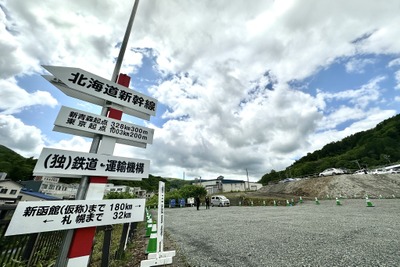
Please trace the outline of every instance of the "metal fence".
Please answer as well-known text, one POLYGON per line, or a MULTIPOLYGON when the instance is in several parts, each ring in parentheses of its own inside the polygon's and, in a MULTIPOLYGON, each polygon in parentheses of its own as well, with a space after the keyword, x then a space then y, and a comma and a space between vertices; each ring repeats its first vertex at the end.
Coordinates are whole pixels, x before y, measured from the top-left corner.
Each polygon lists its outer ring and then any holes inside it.
POLYGON ((64 235, 64 231, 59 231, 40 233, 30 234, 26 235, 4 236, 9 223, 16 207, 15 203, 10 205, 0 205, 0 266, 14 267, 25 266, 35 266, 40 263, 44 266, 50 266, 54 263, 60 248, 64 235))

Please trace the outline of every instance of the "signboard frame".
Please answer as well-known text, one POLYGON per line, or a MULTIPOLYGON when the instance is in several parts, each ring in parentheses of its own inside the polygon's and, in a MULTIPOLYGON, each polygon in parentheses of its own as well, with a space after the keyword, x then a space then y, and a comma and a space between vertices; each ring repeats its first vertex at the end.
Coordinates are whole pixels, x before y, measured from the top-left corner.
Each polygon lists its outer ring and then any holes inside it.
POLYGON ((113 103, 122 107, 122 111, 127 114, 146 120, 150 120, 150 116, 155 116, 158 102, 155 98, 150 97, 124 86, 101 77, 94 74, 78 68, 54 66, 47 66, 43 65, 43 67, 54 75, 43 75, 41 76, 65 94, 71 97, 79 99, 104 107, 112 104, 113 103))
POLYGON ((92 138, 96 135, 102 135, 115 138, 117 143, 139 147, 146 148, 146 144, 153 144, 154 129, 149 128, 122 121, 88 112, 83 111, 64 106, 62 106, 54 123, 54 131, 86 137, 92 138))
POLYGON ((34 233, 83 228, 105 225, 126 223, 143 221, 145 212, 145 199, 111 199, 107 200, 74 200, 52 201, 33 201, 19 202, 8 227, 5 236, 34 233))
POLYGON ((37 176, 51 176, 73 178, 82 178, 82 176, 105 176, 115 180, 141 180, 148 177, 150 160, 129 158, 98 154, 48 148, 43 148, 38 160, 32 173, 37 176))

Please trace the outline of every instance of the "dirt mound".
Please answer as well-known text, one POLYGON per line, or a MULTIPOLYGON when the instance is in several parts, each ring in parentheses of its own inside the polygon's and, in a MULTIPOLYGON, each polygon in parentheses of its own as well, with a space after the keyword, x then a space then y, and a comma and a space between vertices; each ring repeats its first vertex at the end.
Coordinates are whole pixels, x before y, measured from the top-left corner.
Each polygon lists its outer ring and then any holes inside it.
POLYGON ((328 196, 335 198, 340 196, 350 198, 363 198, 367 195, 373 198, 382 197, 387 198, 400 197, 400 174, 382 174, 378 175, 368 174, 363 175, 341 175, 308 179, 304 179, 299 181, 269 185, 263 187, 257 191, 257 195, 268 196, 301 196, 307 198, 312 198, 316 197, 321 198, 328 196))

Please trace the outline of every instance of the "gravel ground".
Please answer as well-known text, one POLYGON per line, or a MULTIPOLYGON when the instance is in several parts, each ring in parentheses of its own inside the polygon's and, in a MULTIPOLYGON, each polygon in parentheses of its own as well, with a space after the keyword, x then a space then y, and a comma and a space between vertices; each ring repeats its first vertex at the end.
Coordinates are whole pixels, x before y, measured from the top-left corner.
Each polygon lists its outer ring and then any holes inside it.
POLYGON ((179 252, 185 259, 188 265, 192 267, 208 266, 206 267, 264 266, 400 266, 400 199, 372 199, 375 207, 367 208, 364 199, 352 200, 341 200, 342 206, 337 206, 334 200, 320 201, 320 206, 311 201, 291 207, 278 206, 254 207, 239 207, 235 206, 221 208, 215 207, 207 210, 203 207, 198 211, 194 208, 184 208, 166 209, 165 218, 165 229, 173 240, 179 252))

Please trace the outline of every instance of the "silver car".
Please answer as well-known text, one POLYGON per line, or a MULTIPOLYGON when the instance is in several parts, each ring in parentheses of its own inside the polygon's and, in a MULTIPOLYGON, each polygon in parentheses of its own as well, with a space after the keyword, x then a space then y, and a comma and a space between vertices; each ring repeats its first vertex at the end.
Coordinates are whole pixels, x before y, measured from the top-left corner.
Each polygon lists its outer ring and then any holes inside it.
POLYGON ((336 168, 329 168, 320 173, 319 174, 320 177, 325 176, 329 176, 333 175, 344 174, 344 171, 342 169, 336 168))
POLYGON ((226 206, 230 206, 230 202, 229 199, 222 195, 216 195, 211 197, 211 206, 221 206, 219 207, 226 206))

